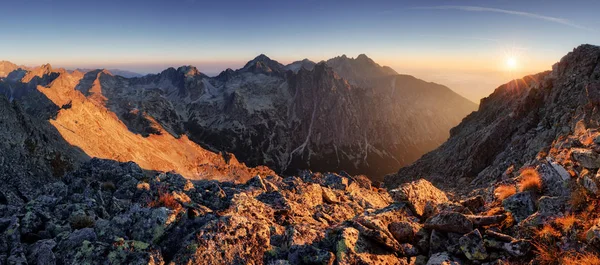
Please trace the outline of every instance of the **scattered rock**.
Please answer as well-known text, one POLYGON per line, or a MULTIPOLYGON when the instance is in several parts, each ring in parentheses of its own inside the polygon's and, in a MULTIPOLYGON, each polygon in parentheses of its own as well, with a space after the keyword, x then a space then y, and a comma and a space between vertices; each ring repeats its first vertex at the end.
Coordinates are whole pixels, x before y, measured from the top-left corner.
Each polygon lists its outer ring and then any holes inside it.
POLYGON ((485 204, 485 200, 483 196, 479 195, 471 197, 461 201, 460 204, 469 209, 470 211, 475 212, 479 212, 481 209, 485 204))
POLYGON ((473 231, 463 236, 459 240, 460 248, 465 255, 469 260, 486 260, 489 256, 485 247, 482 235, 478 230, 473 230, 473 231))
POLYGON ((389 225, 389 231, 398 242, 403 243, 408 243, 412 242, 416 239, 417 235, 421 229, 421 227, 419 224, 407 221, 403 221, 399 222, 394 222, 389 225))
POLYGON ((446 232, 462 233, 463 234, 468 233, 473 230, 473 222, 468 218, 464 215, 459 213, 453 212, 442 212, 426 220, 424 227, 428 229, 433 229, 446 232))
POLYGON ((436 253, 432 254, 428 261, 426 265, 462 265, 462 263, 448 253, 446 252, 439 252, 441 253, 436 253))
POLYGON ((423 179, 403 184, 396 189, 390 191, 393 199, 399 202, 407 202, 417 216, 424 216, 428 211, 431 212, 437 204, 448 202, 448 199, 445 193, 434 186, 428 181, 423 179))
POLYGON ((574 160, 581 164, 581 166, 590 169, 595 169, 600 168, 600 156, 592 150, 591 149, 579 148, 573 148, 571 151, 572 157, 574 160))
POLYGON ((535 203, 533 197, 533 195, 529 192, 521 192, 513 195, 509 197, 502 201, 504 208, 511 213, 516 222, 518 223, 527 218, 536 211, 535 203))

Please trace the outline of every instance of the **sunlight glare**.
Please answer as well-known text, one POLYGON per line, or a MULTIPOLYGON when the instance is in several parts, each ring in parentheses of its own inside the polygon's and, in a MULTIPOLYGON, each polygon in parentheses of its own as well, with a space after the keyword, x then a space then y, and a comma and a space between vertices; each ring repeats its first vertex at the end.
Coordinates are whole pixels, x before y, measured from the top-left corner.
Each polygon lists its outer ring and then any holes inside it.
POLYGON ((506 63, 507 67, 512 70, 516 69, 517 65, 517 61, 515 57, 509 57, 508 59, 507 57, 506 63))

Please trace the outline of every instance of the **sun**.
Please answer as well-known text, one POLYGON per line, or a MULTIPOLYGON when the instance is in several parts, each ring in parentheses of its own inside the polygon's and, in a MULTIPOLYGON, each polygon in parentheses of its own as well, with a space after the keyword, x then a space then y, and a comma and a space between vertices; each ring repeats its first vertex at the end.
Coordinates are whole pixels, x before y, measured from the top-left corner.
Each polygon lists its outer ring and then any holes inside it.
POLYGON ((506 65, 509 70, 515 70, 517 68, 518 64, 518 62, 516 58, 514 57, 508 57, 506 60, 506 65))

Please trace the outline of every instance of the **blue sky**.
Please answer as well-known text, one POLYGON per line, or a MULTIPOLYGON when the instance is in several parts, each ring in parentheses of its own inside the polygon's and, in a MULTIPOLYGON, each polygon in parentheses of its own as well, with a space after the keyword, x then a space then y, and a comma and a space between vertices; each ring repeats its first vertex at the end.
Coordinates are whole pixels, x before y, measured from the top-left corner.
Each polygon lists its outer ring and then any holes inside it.
MULTIPOLYGON (((213 74, 227 67, 236 68, 261 53, 284 63, 299 59, 307 58, 317 61, 343 54, 353 57, 364 52, 376 61, 392 67, 397 71, 440 82, 445 80, 438 75, 452 75, 485 76, 501 71, 506 56, 519 56, 519 72, 534 72, 547 69, 563 55, 581 43, 600 44, 600 1, 514 1, 500 0, 478 1, 332 1, 328 0, 282 1, 135 0, 129 1, 19 0, 1 2, 0 21, 2 32, 0 44, 0 59, 9 60, 19 64, 36 65, 48 62, 56 66, 121 68, 144 73, 157 72, 166 67, 187 64, 194 64, 202 71, 213 74)), ((445 82, 450 85, 469 78, 459 77, 445 82)))

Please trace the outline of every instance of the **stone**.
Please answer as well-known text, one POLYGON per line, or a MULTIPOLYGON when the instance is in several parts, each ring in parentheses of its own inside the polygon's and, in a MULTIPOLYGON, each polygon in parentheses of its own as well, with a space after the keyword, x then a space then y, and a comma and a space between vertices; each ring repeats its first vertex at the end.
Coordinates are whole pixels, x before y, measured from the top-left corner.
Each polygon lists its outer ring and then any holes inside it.
POLYGON ((482 215, 465 215, 468 219, 472 221, 474 226, 484 226, 497 225, 499 224, 507 218, 507 215, 503 214, 499 214, 501 215, 492 215, 488 216, 482 215))
POLYGON ((488 254, 484 244, 483 238, 479 230, 473 230, 473 231, 463 236, 459 239, 460 248, 465 255, 469 260, 485 260, 488 258, 488 254))
POLYGON ((266 186, 261 176, 257 175, 255 176, 246 182, 246 186, 247 185, 251 187, 255 187, 265 191, 267 191, 267 190, 266 186))
POLYGON ((403 221, 399 222, 394 222, 390 224, 388 228, 390 232, 397 241, 401 243, 410 243, 415 241, 417 233, 421 230, 421 226, 419 224, 407 221, 403 221))
POLYGON ((56 258, 54 254, 52 249, 56 246, 56 242, 52 239, 48 239, 44 240, 41 240, 28 247, 28 254, 27 259, 30 263, 41 264, 46 264, 51 265, 56 264, 56 258))
POLYGON ((439 253, 435 253, 431 255, 426 265, 461 265, 462 263, 460 262, 449 254, 449 253, 445 252, 441 252, 439 253))
POLYGON ((590 169, 595 169, 600 168, 600 156, 592 150, 591 149, 579 148, 575 148, 571 149, 571 151, 572 156, 573 160, 577 161, 581 166, 590 169))
POLYGON ((322 192, 323 200, 328 203, 338 203, 339 201, 336 194, 330 189, 326 187, 322 187, 322 192))
POLYGON ((597 175, 592 177, 592 176, 587 175, 589 176, 583 176, 580 180, 580 185, 584 187, 588 192, 594 195, 598 195, 599 193, 599 189, 598 184, 600 179, 597 175))
POLYGON ((560 215, 566 211, 567 206, 569 202, 569 197, 558 197, 542 196, 538 201, 538 213, 549 216, 556 216, 560 215))
POLYGON ((511 213, 515 221, 518 223, 522 221, 531 215, 536 211, 535 203, 533 197, 533 195, 529 192, 521 192, 513 195, 503 200, 502 204, 505 209, 506 210, 511 213))
POLYGON ((422 216, 429 210, 434 209, 437 204, 448 202, 448 199, 445 193, 434 186, 428 181, 424 179, 422 179, 412 182, 403 184, 397 188, 390 191, 390 193, 395 201, 402 202, 406 202, 409 204, 415 215, 422 216))
POLYGON ((504 242, 493 239, 487 238, 484 241, 485 247, 493 249, 498 249, 503 251, 514 257, 522 257, 526 255, 531 251, 532 245, 530 241, 526 240, 514 240, 510 242, 504 242))
POLYGON ((424 224, 424 227, 428 229, 433 229, 446 232, 462 233, 463 234, 468 233, 473 230, 473 222, 464 215, 459 213, 453 212, 442 212, 427 219, 424 224))
POLYGON ((479 195, 471 197, 470 197, 462 201, 459 203, 473 212, 479 212, 481 208, 485 205, 485 200, 483 196, 479 195))
POLYGON ((569 196, 570 192, 570 189, 568 184, 571 177, 569 173, 560 165, 554 162, 543 162, 537 169, 544 184, 546 190, 546 194, 552 196, 569 196))
POLYGON ((589 242, 587 243, 596 247, 600 247, 600 221, 599 223, 593 226, 589 229, 587 230, 585 234, 586 236, 586 241, 589 242))

